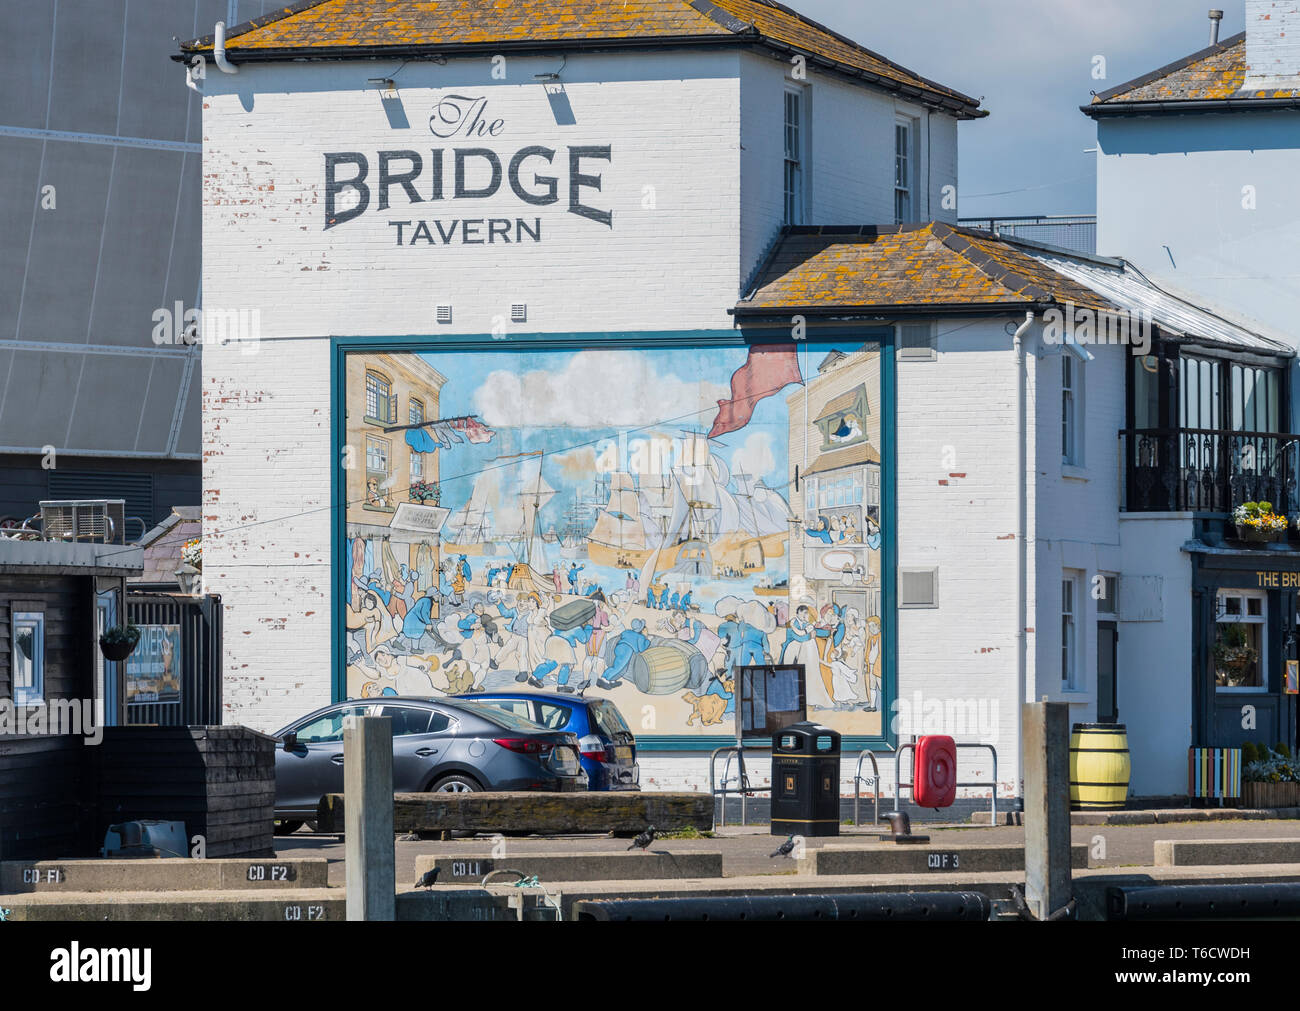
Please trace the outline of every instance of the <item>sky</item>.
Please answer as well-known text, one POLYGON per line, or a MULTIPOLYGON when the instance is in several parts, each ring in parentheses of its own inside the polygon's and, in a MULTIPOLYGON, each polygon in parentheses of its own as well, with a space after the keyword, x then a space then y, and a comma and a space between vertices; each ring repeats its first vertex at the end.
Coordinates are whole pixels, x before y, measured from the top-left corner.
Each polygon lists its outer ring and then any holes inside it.
MULTIPOLYGON (((1095 153, 1095 124, 1077 108, 1091 100, 1091 93, 1105 91, 1206 47, 1210 41, 1207 0, 914 0, 903 4, 878 0, 785 0, 788 6, 921 75, 982 100, 991 116, 959 126, 959 211, 962 216, 1091 213, 1095 212, 1095 153), (1104 57, 1104 80, 1093 79, 1094 59, 1104 57)), ((1224 13, 1220 37, 1225 38, 1244 30, 1243 0, 1215 0, 1224 13)))
MULTIPOLYGON (((455 352, 421 354, 423 359, 449 379, 439 393, 438 415, 447 418, 473 413, 497 433, 488 444, 459 443, 440 452, 439 479, 443 490, 442 505, 455 511, 466 503, 479 475, 488 475, 480 492, 488 495, 502 530, 512 531, 523 519, 514 500, 518 481, 536 481, 534 461, 512 462, 501 458, 545 449, 544 480, 559 493, 542 510, 543 527, 563 528, 565 513, 578 498, 592 499, 597 471, 663 472, 671 465, 705 462, 685 458, 690 444, 684 432, 708 432, 718 412, 718 401, 730 395, 730 376, 747 360, 744 348, 711 349, 667 348, 650 351, 625 349, 467 354, 455 352), (651 399, 628 396, 631 389, 655 391, 651 399)), ((786 399, 798 386, 756 402, 752 419, 744 428, 711 441, 710 448, 732 472, 783 490, 788 481, 789 426, 786 399)), ((800 371, 808 377, 836 343, 815 340, 800 344, 800 371)), ((869 404, 880 394, 871 390, 869 404)))

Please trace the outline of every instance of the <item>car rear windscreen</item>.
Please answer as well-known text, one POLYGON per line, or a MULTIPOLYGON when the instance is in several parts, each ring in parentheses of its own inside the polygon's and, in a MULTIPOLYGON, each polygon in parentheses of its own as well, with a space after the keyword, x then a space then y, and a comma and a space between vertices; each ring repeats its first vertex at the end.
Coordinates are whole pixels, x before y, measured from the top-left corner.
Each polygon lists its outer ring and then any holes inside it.
POLYGON ((471 712, 507 729, 525 732, 535 732, 548 729, 533 721, 523 718, 514 713, 490 704, 471 701, 456 701, 455 706, 466 711, 471 712))
POLYGON ((631 734, 630 730, 614 703, 602 700, 598 700, 589 704, 589 708, 601 733, 608 737, 612 738, 622 734, 631 734))

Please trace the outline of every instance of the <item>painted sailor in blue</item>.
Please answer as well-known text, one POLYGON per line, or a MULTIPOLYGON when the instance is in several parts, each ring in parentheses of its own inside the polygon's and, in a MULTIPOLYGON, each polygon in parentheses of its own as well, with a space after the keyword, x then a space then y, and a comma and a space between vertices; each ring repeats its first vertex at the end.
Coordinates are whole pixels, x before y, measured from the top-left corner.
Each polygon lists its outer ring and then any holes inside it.
POLYGON ((817 529, 805 529, 807 535, 828 545, 833 543, 831 532, 828 528, 826 518, 820 517, 817 529))
POLYGON ((610 689, 618 685, 633 657, 650 647, 650 639, 644 635, 645 621, 639 618, 633 620, 631 627, 621 633, 616 643, 613 661, 597 682, 600 688, 610 689))

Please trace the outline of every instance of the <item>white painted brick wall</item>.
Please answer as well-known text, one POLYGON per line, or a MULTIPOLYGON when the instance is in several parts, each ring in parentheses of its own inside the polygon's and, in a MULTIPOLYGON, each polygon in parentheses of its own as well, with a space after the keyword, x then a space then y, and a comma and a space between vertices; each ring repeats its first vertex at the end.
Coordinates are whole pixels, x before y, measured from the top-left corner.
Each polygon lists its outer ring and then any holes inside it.
POLYGON ((807 223, 837 225, 894 224, 894 125, 897 114, 919 120, 918 199, 916 220, 956 220, 956 209, 942 209, 942 188, 957 182, 957 120, 833 78, 811 72, 803 83, 789 80, 790 63, 749 53, 741 57, 741 277, 746 277, 757 267, 782 224, 784 208, 783 94, 787 84, 803 84, 811 119, 808 138, 810 169, 806 176, 810 201, 807 223))
MULTIPOLYGON (((1005 319, 956 319, 940 321, 937 360, 898 362, 898 527, 900 568, 938 568, 938 608, 899 611, 899 699, 916 711, 918 694, 921 702, 972 701, 989 725, 978 728, 999 752, 999 794, 1018 795, 1018 721, 1015 584, 1017 511, 1015 393, 1015 359, 1005 319)), ((983 751, 960 755, 960 778, 991 781, 991 761, 983 751)), ((978 738, 971 728, 954 736, 967 742, 978 738)), ((892 766, 885 776, 892 792, 892 766)))
MULTIPOLYGON (((205 295, 208 306, 261 309, 263 340, 251 354, 235 344, 204 351, 205 572, 209 591, 222 594, 226 612, 226 719, 270 731, 330 697, 330 521, 329 335, 438 334, 429 317, 438 301, 455 305, 454 333, 482 333, 512 301, 529 303, 528 331, 664 330, 730 327, 726 310, 780 217, 780 68, 752 58, 690 55, 570 59, 564 82, 578 122, 571 143, 613 143, 614 165, 597 164, 606 184, 590 201, 615 208, 614 230, 550 209, 543 217, 559 219, 541 246, 396 248, 383 211, 323 232, 323 152, 431 146, 419 135, 433 88, 482 86, 507 124, 503 150, 533 142, 560 145, 532 74, 553 68, 542 61, 512 60, 511 81, 467 80, 465 67, 411 64, 398 78, 411 132, 391 130, 368 78, 372 65, 245 67, 238 79, 210 74, 205 109, 205 295), (657 210, 640 210, 644 185, 655 186, 657 210)), ((1004 320, 944 321, 938 362, 899 364, 899 558, 902 566, 940 566, 940 608, 900 614, 900 693, 906 697, 975 699, 995 708, 1002 791, 1017 790, 1014 576, 1015 473, 1014 365, 1004 320)), ((814 207, 834 223, 892 221, 892 100, 813 79, 815 154, 814 207)), ((646 755, 643 775, 647 786, 700 789, 707 783, 707 754, 646 755)), ((930 164, 956 167, 956 125, 935 117, 930 164)), ((425 205, 393 208, 404 219, 462 214, 425 205)), ((526 211, 509 200, 498 213, 509 215, 526 211)))
POLYGON ((1295 0, 1245 0, 1247 65, 1246 88, 1295 87, 1300 76, 1300 3, 1295 0))

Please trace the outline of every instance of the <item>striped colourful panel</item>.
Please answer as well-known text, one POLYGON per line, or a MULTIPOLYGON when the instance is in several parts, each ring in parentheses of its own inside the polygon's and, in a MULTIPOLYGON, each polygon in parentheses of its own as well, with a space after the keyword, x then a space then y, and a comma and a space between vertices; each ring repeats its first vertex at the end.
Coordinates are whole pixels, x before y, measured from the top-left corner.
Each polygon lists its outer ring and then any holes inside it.
POLYGON ((1189 748, 1188 771, 1188 795, 1192 797, 1219 798, 1236 798, 1241 796, 1242 764, 1241 749, 1227 748, 1194 748, 1189 748))

